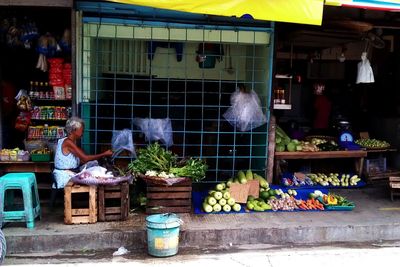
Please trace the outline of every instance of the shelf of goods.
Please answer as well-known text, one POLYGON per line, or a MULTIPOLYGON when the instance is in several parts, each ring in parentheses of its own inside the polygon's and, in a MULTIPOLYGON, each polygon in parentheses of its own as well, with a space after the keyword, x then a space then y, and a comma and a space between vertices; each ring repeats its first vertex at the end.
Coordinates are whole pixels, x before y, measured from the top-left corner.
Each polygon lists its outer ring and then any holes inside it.
POLYGON ((43 139, 48 140, 52 140, 60 138, 65 137, 65 132, 64 128, 65 122, 71 115, 71 99, 61 99, 47 98, 48 93, 45 98, 41 98, 35 97, 35 93, 33 93, 34 97, 32 101, 33 101, 34 105, 31 111, 31 119, 32 125, 29 127, 27 139, 30 140, 43 139))
POLYGON ((355 158, 355 163, 356 175, 361 176, 363 168, 364 163, 364 159, 367 155, 367 151, 363 150, 356 150, 348 151, 342 150, 344 151, 327 151, 305 152, 275 152, 274 158, 275 174, 275 181, 278 181, 278 177, 280 173, 279 164, 279 160, 284 160, 307 159, 322 159, 343 158, 355 158))
POLYGON ((292 81, 292 77, 293 76, 276 74, 275 77, 275 82, 276 84, 274 90, 273 108, 279 110, 290 110, 292 107, 290 103, 291 103, 291 93, 292 81))

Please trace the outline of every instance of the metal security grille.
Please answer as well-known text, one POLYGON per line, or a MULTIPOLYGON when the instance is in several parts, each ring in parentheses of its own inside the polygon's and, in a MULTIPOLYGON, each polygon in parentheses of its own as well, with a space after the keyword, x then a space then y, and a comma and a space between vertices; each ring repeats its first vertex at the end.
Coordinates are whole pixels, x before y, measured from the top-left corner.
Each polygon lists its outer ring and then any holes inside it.
POLYGON ((230 125, 223 117, 224 112, 229 108, 231 95, 241 84, 257 93, 260 99, 264 113, 268 115, 271 62, 270 33, 265 31, 258 31, 223 29, 205 29, 129 26, 106 24, 85 23, 83 27, 82 46, 82 68, 80 100, 81 104, 81 115, 86 122, 86 134, 83 139, 83 146, 88 152, 96 153, 109 145, 113 130, 132 129, 136 148, 144 147, 147 143, 145 136, 133 122, 134 118, 170 119, 173 133, 173 145, 169 148, 182 157, 194 156, 205 159, 210 167, 205 181, 218 181, 231 177, 238 169, 264 170, 267 153, 267 124, 247 132, 240 132, 230 125))

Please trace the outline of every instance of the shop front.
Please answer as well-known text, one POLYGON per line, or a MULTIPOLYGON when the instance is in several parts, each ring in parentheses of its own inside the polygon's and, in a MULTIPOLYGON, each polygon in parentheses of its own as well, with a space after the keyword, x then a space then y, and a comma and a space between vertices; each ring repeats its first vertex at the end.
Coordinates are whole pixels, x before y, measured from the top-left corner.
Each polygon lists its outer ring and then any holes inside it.
MULTIPOLYGON (((349 118, 337 117, 322 130, 314 125, 313 90, 325 86, 329 92, 334 85, 346 86, 356 77, 360 54, 352 51, 352 32, 332 41, 340 46, 323 43, 326 39, 311 39, 312 43, 304 46, 305 38, 295 40, 281 34, 289 29, 301 28, 301 33, 309 33, 306 25, 280 24, 250 18, 240 13, 231 13, 236 17, 221 17, 217 14, 192 10, 173 11, 164 6, 146 7, 135 1, 129 5, 105 2, 78 1, 71 24, 76 24, 75 46, 72 52, 72 65, 76 67, 76 84, 70 99, 57 99, 57 105, 43 104, 38 113, 32 113, 33 120, 56 120, 48 117, 63 105, 71 106, 85 122, 85 132, 80 146, 88 153, 95 154, 112 147, 115 133, 129 132, 131 154, 124 152, 115 156, 112 163, 125 176, 132 174, 136 179, 134 186, 118 185, 112 188, 87 186, 87 172, 76 177, 75 181, 81 185, 67 185, 63 213, 46 214, 45 221, 58 226, 64 220, 67 224, 92 223, 109 218, 126 221, 119 223, 99 223, 100 231, 105 233, 108 241, 96 243, 90 235, 101 235, 95 228, 88 230, 87 225, 76 225, 73 237, 82 236, 90 248, 108 248, 123 245, 142 247, 144 218, 149 213, 179 212, 188 225, 182 244, 192 246, 197 242, 208 245, 224 243, 217 235, 230 234, 228 230, 242 233, 243 240, 235 235, 227 239, 235 244, 271 243, 277 244, 286 238, 287 242, 311 244, 318 241, 320 226, 308 222, 337 217, 339 211, 344 223, 328 222, 329 231, 352 224, 361 213, 362 222, 377 220, 379 211, 373 217, 366 206, 393 208, 381 195, 385 189, 366 186, 373 175, 382 177, 395 176, 397 171, 386 169, 386 156, 396 152, 396 143, 391 140, 387 143, 361 139, 359 132, 377 139, 387 139, 372 127, 360 127, 364 115, 353 112, 349 118), (72 208, 74 196, 83 193, 90 195, 85 208, 72 208), (297 232, 299 240, 275 229, 283 221, 287 231, 297 232), (316 230, 315 236, 299 236, 303 226, 316 230), (120 200, 120 205, 107 207, 107 196, 120 200), (378 192, 378 202, 368 202, 366 195, 378 192), (231 217, 240 218, 238 225, 230 224, 231 217), (214 238, 203 238, 213 229, 214 238), (250 228, 259 228, 256 239, 250 228), (204 220, 212 220, 207 227, 202 224, 204 220), (229 224, 226 234, 220 228, 229 224), (126 216, 128 211, 140 216, 126 216), (136 211, 145 206, 144 212, 136 211), (197 228, 204 236, 200 238, 197 228)), ((20 172, 50 173, 53 167, 50 159, 43 163, 23 163, 1 162, 5 172, 20 172)), ((25 247, 14 246, 14 251, 36 251, 50 241, 59 249, 60 245, 46 237, 39 240, 40 246, 36 248, 32 237, 25 247)), ((45 84, 36 86, 33 79, 32 93, 37 102, 46 101, 45 84)), ((330 114, 337 110, 337 102, 351 103, 356 95, 349 89, 339 93, 349 95, 331 103, 330 114)), ((44 136, 49 136, 49 123, 41 125, 31 124, 44 136)), ((321 242, 354 240, 341 234, 331 236, 321 242)), ((12 226, 4 232, 12 237, 13 245, 21 241, 12 226)), ((38 221, 38 234, 45 236, 46 227, 38 221)), ((383 79, 374 68, 375 85, 383 79)), ((70 225, 61 225, 61 233, 69 232, 70 225)), ((63 249, 75 249, 77 244, 72 242, 63 249)), ((375 68, 373 55, 369 49, 368 57, 375 68)), ((38 131, 32 130, 28 137, 38 137, 38 131)), ((390 225, 395 219, 389 216, 385 222, 390 225)), ((395 239, 385 232, 383 239, 395 239)), ((302 23, 319 24, 317 19, 302 23)), ((355 233, 360 234, 363 229, 355 227, 355 233)), ((363 90, 372 84, 362 84, 363 90)), ((110 177, 100 177, 102 182, 110 177)))

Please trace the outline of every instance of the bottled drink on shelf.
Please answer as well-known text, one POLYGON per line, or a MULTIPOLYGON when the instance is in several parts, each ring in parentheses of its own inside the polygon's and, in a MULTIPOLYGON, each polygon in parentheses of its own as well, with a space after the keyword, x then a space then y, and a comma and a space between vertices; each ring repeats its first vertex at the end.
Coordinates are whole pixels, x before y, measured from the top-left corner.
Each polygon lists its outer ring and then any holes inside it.
POLYGON ((45 82, 44 86, 45 92, 45 97, 46 99, 50 99, 50 90, 48 82, 45 82))
POLYGON ((34 98, 39 98, 39 90, 38 92, 39 88, 39 82, 36 81, 34 85, 34 98))
POLYGON ((45 97, 44 93, 45 95, 44 88, 44 83, 42 82, 40 82, 38 92, 39 90, 39 98, 41 99, 45 98, 45 97))
POLYGON ((44 138, 48 138, 49 134, 49 129, 48 124, 44 124, 43 131, 43 136, 44 138))
POLYGON ((30 86, 29 97, 32 98, 34 97, 34 82, 32 81, 30 81, 30 86))

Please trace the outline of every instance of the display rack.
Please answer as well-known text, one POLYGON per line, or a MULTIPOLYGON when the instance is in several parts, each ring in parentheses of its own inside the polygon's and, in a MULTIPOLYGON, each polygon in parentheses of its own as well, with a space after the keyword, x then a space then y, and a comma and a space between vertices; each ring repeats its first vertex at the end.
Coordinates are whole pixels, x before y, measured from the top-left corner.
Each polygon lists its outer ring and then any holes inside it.
POLYGON ((363 168, 364 163, 364 159, 367 155, 367 151, 363 150, 354 150, 352 151, 330 151, 308 152, 275 152, 274 163, 275 170, 274 175, 274 180, 278 182, 278 177, 280 174, 279 164, 279 160, 286 160, 307 159, 322 159, 345 158, 355 158, 355 169, 358 175, 361 176, 363 168))

